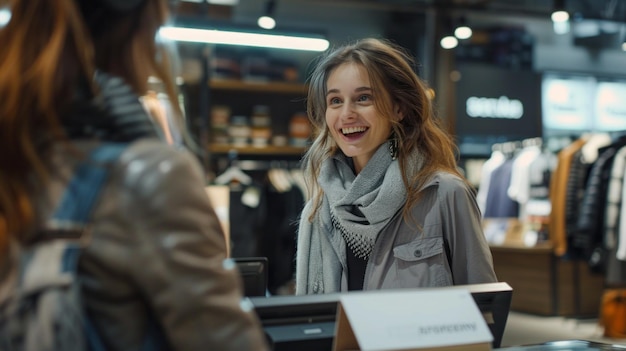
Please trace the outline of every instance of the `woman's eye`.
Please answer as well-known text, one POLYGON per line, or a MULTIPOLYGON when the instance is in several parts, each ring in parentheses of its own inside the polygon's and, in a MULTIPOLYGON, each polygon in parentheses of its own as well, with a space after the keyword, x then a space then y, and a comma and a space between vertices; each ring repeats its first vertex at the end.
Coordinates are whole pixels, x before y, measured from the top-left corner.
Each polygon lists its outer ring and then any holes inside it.
POLYGON ((339 98, 335 97, 329 99, 329 104, 338 104, 342 101, 339 98))
POLYGON ((371 100, 371 96, 369 95, 362 95, 358 97, 358 101, 369 101, 371 100))

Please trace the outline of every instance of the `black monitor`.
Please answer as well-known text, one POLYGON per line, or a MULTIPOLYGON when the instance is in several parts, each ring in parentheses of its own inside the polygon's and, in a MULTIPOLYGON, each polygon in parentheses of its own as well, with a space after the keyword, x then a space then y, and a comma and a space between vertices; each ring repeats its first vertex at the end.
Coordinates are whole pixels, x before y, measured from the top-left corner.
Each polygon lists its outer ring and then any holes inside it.
MULTIPOLYGON (((320 351, 331 350, 335 331, 335 319, 339 298, 342 294, 373 293, 377 291, 352 291, 350 292, 313 295, 290 295, 266 297, 254 297, 250 299, 269 339, 273 346, 273 351, 294 350, 302 351, 315 350, 320 351)), ((481 284, 463 285, 440 288, 423 288, 418 290, 431 289, 468 289, 486 321, 493 336, 492 348, 499 348, 501 343, 510 307, 513 290, 506 282, 481 284)))
POLYGON ((268 284, 268 259, 265 257, 240 257, 238 258, 233 258, 239 271, 241 277, 243 281, 244 291, 244 296, 252 297, 255 296, 266 296, 268 284))

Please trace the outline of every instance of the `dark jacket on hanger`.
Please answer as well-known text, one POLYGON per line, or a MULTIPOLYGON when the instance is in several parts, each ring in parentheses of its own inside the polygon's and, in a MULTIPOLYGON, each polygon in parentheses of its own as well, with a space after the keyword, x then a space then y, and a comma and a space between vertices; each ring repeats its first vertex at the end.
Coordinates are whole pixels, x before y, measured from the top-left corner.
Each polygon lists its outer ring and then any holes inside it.
POLYGON ((606 202, 608 186, 612 163, 617 150, 626 144, 626 137, 621 137, 610 145, 606 147, 599 149, 599 156, 592 166, 586 186, 579 217, 577 230, 572 239, 572 246, 584 250, 584 257, 589 260, 590 268, 595 271, 604 271, 605 267, 606 252, 602 249, 603 245, 606 202))

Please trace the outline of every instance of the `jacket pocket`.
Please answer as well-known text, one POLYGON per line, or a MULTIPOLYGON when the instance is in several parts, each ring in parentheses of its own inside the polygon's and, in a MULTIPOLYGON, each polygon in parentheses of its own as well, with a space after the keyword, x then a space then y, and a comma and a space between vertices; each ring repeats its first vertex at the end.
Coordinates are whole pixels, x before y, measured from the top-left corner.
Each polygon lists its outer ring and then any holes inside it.
POLYGON ((389 287, 400 288, 427 287, 448 286, 453 284, 452 275, 446 262, 446 254, 444 250, 444 242, 443 237, 430 237, 417 239, 408 243, 397 246, 393 249, 394 259, 394 263, 389 271, 389 275, 385 280, 389 282, 389 287))
POLYGON ((429 238, 423 238, 398 246, 393 249, 395 258, 402 260, 411 262, 414 261, 424 260, 443 253, 443 237, 431 237, 429 238))

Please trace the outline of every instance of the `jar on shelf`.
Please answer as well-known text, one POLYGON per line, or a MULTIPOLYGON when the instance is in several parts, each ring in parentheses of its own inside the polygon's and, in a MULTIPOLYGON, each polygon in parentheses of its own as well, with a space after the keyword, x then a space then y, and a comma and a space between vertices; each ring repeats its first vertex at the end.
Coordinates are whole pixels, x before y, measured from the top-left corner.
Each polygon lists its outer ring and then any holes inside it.
POLYGON ((233 146, 240 147, 244 147, 249 145, 249 140, 251 136, 251 128, 247 117, 242 115, 236 115, 231 117, 230 125, 228 129, 231 143, 233 146))
POLYGON ((267 147, 272 136, 271 121, 272 123, 269 107, 265 105, 255 105, 253 108, 253 112, 251 116, 251 136, 252 146, 259 147, 267 147))
POLYGON ((288 137, 285 135, 280 134, 278 135, 273 135, 272 140, 272 145, 278 147, 284 147, 288 145, 288 137))
POLYGON ((311 135, 312 129, 306 113, 300 112, 293 115, 289 123, 289 129, 290 145, 298 147, 306 147, 308 144, 311 135))
POLYGON ((227 106, 222 105, 218 105, 211 108, 211 133, 210 140, 212 144, 228 144, 230 140, 229 133, 229 122, 231 115, 231 109, 227 106))

